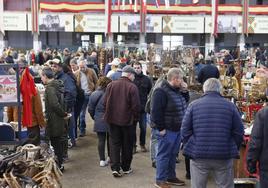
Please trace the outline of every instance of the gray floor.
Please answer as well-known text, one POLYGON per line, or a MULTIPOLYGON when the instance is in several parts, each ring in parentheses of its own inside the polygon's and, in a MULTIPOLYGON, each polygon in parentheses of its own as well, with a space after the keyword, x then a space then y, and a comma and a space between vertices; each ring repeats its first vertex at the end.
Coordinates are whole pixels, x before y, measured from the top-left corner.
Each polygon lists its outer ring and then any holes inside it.
MULTIPOLYGON (((122 178, 114 178, 111 173, 110 167, 99 167, 99 160, 97 150, 97 138, 96 134, 92 132, 92 123, 90 123, 88 127, 88 131, 86 136, 78 139, 76 148, 70 150, 69 153, 70 160, 65 164, 65 171, 62 179, 63 187, 66 188, 153 188, 155 173, 155 169, 151 167, 150 155, 149 152, 144 153, 138 152, 134 157, 132 165, 132 169, 134 170, 133 174, 123 176, 122 178)), ((181 155, 181 162, 177 166, 177 176, 185 181, 185 168, 184 159, 181 155)), ((148 128, 147 143, 149 143, 150 128, 148 128)), ((215 187, 215 185, 209 180, 209 188, 215 187)), ((190 181, 186 180, 186 186, 182 187, 190 187, 190 181)))

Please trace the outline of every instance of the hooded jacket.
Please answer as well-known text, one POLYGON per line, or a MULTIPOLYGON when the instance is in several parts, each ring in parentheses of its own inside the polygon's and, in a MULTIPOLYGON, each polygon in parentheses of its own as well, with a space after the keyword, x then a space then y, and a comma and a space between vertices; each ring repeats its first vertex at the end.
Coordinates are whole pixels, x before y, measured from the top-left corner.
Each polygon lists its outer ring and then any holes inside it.
POLYGON ((46 136, 51 137, 58 137, 62 136, 64 132, 65 122, 64 118, 66 115, 64 108, 65 110, 64 93, 64 86, 62 81, 58 80, 51 80, 53 81, 49 82, 46 88, 44 96, 45 104, 45 112, 47 120, 46 135, 46 136))

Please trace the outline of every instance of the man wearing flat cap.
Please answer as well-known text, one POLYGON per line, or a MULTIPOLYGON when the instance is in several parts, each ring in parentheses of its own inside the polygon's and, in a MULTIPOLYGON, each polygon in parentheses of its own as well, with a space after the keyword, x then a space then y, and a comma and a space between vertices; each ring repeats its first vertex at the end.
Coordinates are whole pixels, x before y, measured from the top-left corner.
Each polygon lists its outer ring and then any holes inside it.
POLYGON ((63 65, 61 61, 59 59, 55 58, 56 59, 50 60, 49 64, 51 64, 51 68, 53 71, 55 75, 55 79, 62 80, 64 84, 64 99, 66 103, 66 110, 67 112, 72 114, 72 117, 70 118, 69 125, 69 136, 71 140, 72 146, 74 146, 76 145, 75 140, 75 130, 74 111, 74 106, 76 102, 77 91, 76 88, 76 81, 69 75, 65 73, 64 73, 62 65, 63 65))
POLYGON ((135 130, 135 123, 139 118, 140 105, 139 92, 137 86, 133 82, 135 75, 135 70, 130 66, 125 66, 122 70, 122 74, 121 78, 110 83, 107 87, 105 94, 104 103, 105 111, 104 118, 109 125, 110 143, 111 147, 110 148, 111 167, 113 176, 116 177, 121 177, 123 174, 119 171, 122 169, 124 174, 128 174, 132 172, 131 166, 133 145, 135 130))

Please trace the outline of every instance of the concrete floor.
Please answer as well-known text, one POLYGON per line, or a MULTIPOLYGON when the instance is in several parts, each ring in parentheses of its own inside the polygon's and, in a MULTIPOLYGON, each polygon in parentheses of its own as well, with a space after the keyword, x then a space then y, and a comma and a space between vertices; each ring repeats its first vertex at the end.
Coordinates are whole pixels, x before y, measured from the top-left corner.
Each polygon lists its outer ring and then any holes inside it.
MULTIPOLYGON (((95 133, 91 131, 92 129, 92 121, 90 121, 87 130, 87 135, 82 138, 78 138, 77 143, 77 147, 69 150, 69 156, 70 160, 65 164, 65 171, 62 180, 63 188, 153 188, 154 181, 155 175, 155 169, 151 167, 150 152, 143 153, 139 152, 136 154, 134 156, 132 164, 133 174, 125 175, 121 178, 114 178, 111 173, 110 166, 106 167, 99 167, 99 161, 97 149, 97 137, 95 133)), ((189 188, 191 182, 185 179, 185 170, 184 157, 180 156, 181 162, 177 166, 177 177, 178 177, 186 181, 186 186, 182 187, 189 188)), ((208 187, 210 188, 217 187, 210 180, 208 187)), ((150 128, 148 128, 147 141, 147 145, 149 142, 150 128)))

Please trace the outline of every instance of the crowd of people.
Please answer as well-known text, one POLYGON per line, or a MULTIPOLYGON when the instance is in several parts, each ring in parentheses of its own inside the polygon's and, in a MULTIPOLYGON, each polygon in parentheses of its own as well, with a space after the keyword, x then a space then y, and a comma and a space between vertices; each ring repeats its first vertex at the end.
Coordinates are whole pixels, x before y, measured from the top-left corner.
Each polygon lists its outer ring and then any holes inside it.
MULTIPOLYGON (((38 91, 31 99, 32 117, 32 125, 27 125, 28 133, 28 139, 24 142, 37 145, 41 143, 40 128, 46 127, 44 140, 53 146, 59 167, 63 172, 64 168, 63 164, 68 158, 68 149, 76 146, 76 137, 85 137, 88 122, 84 116, 89 113, 94 122, 94 131, 97 135, 98 141, 99 166, 103 167, 110 164, 113 177, 118 178, 133 172, 131 167, 133 156, 137 151, 147 152, 146 133, 148 123, 151 128, 150 150, 151 154, 152 166, 156 168, 155 187, 162 188, 169 188, 173 185, 181 186, 186 185, 184 181, 176 175, 176 158, 181 150, 185 157, 186 169, 186 178, 191 180, 191 188, 205 188, 208 180, 208 174, 212 171, 217 187, 234 187, 233 176, 233 160, 239 158, 239 149, 243 140, 244 128, 240 113, 233 102, 227 100, 221 95, 222 85, 219 79, 219 71, 209 57, 203 60, 207 62, 200 67, 201 56, 196 63, 196 78, 203 86, 203 95, 196 97, 185 81, 185 76, 180 69, 176 67, 170 68, 166 74, 162 76, 155 82, 143 73, 143 65, 137 59, 115 58, 105 66, 102 73, 97 61, 97 54, 94 50, 90 53, 83 51, 79 51, 75 54, 66 49, 61 53, 48 49, 44 52, 28 56, 28 61, 24 54, 17 54, 9 48, 5 52, 5 57, 1 59, 1 63, 18 63, 35 77, 41 76, 41 82, 45 85, 44 98, 44 107, 38 91), (140 130, 140 135, 136 134, 138 126, 140 130), (32 69, 28 70, 28 65, 32 65, 32 69), (36 68, 36 64, 41 67, 36 68)), ((250 144, 247 163, 250 172, 256 172, 257 164, 260 168, 260 180, 261 188, 268 187, 267 146, 267 123, 266 118, 268 114, 266 107, 257 114, 250 144)), ((14 109, 8 107, 8 121, 16 121, 14 109)), ((268 70, 268 64, 264 60, 263 68, 268 70)), ((226 59, 231 56, 227 52, 226 59)), ((26 73, 22 72, 22 77, 26 73)))

